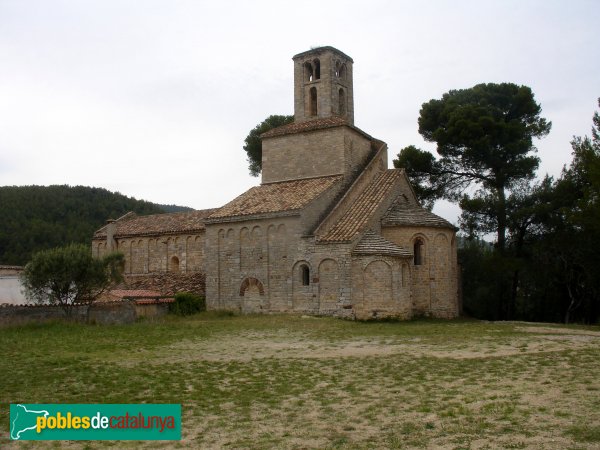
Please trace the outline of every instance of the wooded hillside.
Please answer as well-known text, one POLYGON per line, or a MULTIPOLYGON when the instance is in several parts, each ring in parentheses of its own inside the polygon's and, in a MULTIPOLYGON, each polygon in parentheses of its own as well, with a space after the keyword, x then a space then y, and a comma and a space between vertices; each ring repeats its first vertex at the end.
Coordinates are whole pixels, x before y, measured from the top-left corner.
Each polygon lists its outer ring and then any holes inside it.
POLYGON ((77 186, 56 185, 52 186, 8 186, 0 187, 0 264, 9 265, 25 265, 33 253, 40 250, 64 245, 72 242, 81 243, 90 243, 93 232, 102 226, 108 218, 116 218, 130 211, 143 215, 190 209, 173 205, 160 205, 129 197, 100 188, 77 186))

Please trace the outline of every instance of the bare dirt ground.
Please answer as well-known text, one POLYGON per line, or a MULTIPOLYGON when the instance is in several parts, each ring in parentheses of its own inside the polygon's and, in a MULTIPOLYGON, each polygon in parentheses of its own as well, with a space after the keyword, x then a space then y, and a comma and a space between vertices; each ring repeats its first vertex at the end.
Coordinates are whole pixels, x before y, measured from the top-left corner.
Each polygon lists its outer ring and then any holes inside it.
MULTIPOLYGON (((142 324, 116 330, 127 345, 113 346, 109 338, 97 346, 98 333, 111 333, 112 328, 85 329, 77 345, 68 347, 70 358, 76 358, 87 370, 81 382, 92 399, 105 398, 107 402, 182 403, 182 440, 177 442, 60 442, 54 448, 105 448, 292 449, 495 449, 512 448, 535 449, 600 449, 600 329, 545 324, 423 321, 390 323, 363 323, 324 319, 276 316, 216 318, 202 317, 164 323, 157 328, 142 324), (98 371, 96 382, 86 381, 98 371)), ((47 448, 43 443, 11 443, 16 448, 47 448)), ((65 384, 63 398, 69 399, 76 395, 65 384)), ((63 358, 64 350, 48 357, 49 347, 42 357, 63 358)), ((50 365, 48 371, 59 373, 62 367, 50 365)))
MULTIPOLYGON (((395 355, 404 355, 414 357, 429 357, 461 359, 505 356, 554 352, 583 349, 600 345, 600 332, 553 327, 516 326, 514 330, 526 334, 498 342, 494 336, 486 336, 477 341, 471 340, 457 346, 455 341, 445 344, 437 342, 429 343, 418 337, 410 338, 385 338, 375 337, 339 340, 334 342, 324 339, 314 339, 308 334, 295 332, 242 332, 221 336, 217 339, 184 340, 172 345, 163 347, 152 355, 151 364, 160 364, 170 362, 209 361, 218 362, 235 361, 246 362, 256 359, 272 358, 285 359, 291 358, 300 359, 358 358, 395 355)), ((128 365, 135 363, 135 359, 120 361, 128 365)))
POLYGON ((189 436, 202 436, 201 442, 211 448, 335 448, 400 448, 479 449, 502 448, 557 449, 600 448, 598 433, 598 414, 586 417, 581 399, 594 399, 591 404, 598 405, 600 383, 596 375, 578 377, 577 362, 567 355, 600 348, 600 332, 549 326, 514 325, 514 334, 497 338, 493 332, 457 343, 456 339, 442 340, 416 336, 373 336, 333 340, 316 338, 309 333, 284 331, 244 332, 224 335, 212 340, 185 340, 161 349, 150 364, 203 362, 214 363, 243 363, 258 367, 266 361, 299 361, 316 367, 321 376, 303 393, 287 396, 274 408, 265 408, 257 404, 249 410, 250 425, 232 428, 218 424, 239 422, 241 413, 234 403, 223 406, 221 415, 212 416, 205 425, 190 430, 189 436), (401 372, 402 365, 416 359, 422 362, 420 373, 406 373, 404 380, 394 377, 394 370, 401 372), (342 376, 336 367, 340 360, 345 372, 342 376), (470 360, 478 373, 472 375, 470 360), (391 365, 390 370, 382 370, 381 365, 391 365), (585 431, 591 426, 591 438, 585 431))

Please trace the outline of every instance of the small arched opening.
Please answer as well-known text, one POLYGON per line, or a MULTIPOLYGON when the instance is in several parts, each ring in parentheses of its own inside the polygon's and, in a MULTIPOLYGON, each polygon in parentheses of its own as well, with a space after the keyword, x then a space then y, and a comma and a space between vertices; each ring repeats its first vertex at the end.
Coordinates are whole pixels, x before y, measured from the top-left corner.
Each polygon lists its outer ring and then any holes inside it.
POLYGON ((170 268, 170 272, 179 272, 179 259, 177 256, 173 256, 170 260, 170 265, 169 270, 170 268))
POLYGON ((312 65, 310 62, 306 62, 304 65, 305 79, 306 82, 312 82, 313 80, 314 74, 312 65))
POLYGON ((341 115, 345 115, 346 113, 346 104, 345 93, 344 91, 341 87, 338 92, 339 102, 339 114, 341 115))
POLYGON ((424 264, 424 244, 422 239, 418 238, 414 241, 413 253, 414 255, 414 264, 415 266, 424 264))
POLYGON ((320 60, 318 59, 316 59, 313 61, 314 65, 314 79, 316 80, 320 79, 320 60))
POLYGON ((317 92, 316 87, 312 87, 311 89, 310 87, 310 115, 313 116, 317 116, 317 92))
POLYGON ((300 266, 300 280, 302 285, 307 287, 310 283, 310 271, 309 267, 305 264, 304 264, 300 266))
POLYGON ((338 77, 341 79, 345 79, 346 77, 346 66, 345 64, 341 64, 341 65, 338 72, 338 77))
POLYGON ((264 296, 264 287, 261 281, 255 278, 251 277, 246 277, 243 281, 240 286, 239 296, 244 297, 246 293, 249 289, 252 291, 256 291, 260 296, 264 296))

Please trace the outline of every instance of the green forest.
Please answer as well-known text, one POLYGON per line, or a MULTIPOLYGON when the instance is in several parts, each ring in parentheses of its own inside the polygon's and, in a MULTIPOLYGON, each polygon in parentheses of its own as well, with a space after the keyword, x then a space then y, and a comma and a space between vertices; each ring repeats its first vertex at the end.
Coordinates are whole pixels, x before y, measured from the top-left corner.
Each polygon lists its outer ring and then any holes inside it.
POLYGON ((71 243, 89 243, 94 232, 104 224, 108 218, 117 218, 130 211, 141 215, 180 211, 191 209, 174 205, 161 205, 129 197, 100 188, 79 186, 55 185, 51 186, 0 186, 0 265, 25 265, 36 251, 62 246, 71 243))
POLYGON ((425 140, 436 144, 436 155, 411 145, 401 150, 394 164, 405 169, 422 203, 431 208, 437 199, 445 199, 458 204, 462 211, 459 222, 464 244, 459 250, 459 262, 462 268, 462 293, 464 312, 481 319, 597 323, 600 317, 600 178, 600 116, 596 111, 591 120, 591 136, 574 137, 571 143, 572 157, 558 177, 536 175, 540 161, 533 140, 543 138, 550 132, 552 124, 546 119, 530 88, 509 83, 477 85, 470 89, 454 90, 423 104, 418 121, 419 132, 425 140))

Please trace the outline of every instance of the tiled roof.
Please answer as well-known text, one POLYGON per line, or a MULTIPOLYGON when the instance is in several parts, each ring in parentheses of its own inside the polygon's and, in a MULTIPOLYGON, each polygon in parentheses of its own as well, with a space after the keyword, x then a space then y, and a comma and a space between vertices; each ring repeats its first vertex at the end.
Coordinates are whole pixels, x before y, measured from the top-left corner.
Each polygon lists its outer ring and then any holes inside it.
POLYGON ((176 300, 172 297, 164 297, 159 291, 132 289, 115 289, 104 293, 100 297, 97 301, 97 303, 113 303, 128 300, 132 300, 137 304, 150 304, 171 303, 176 300))
POLYGON ((250 189, 221 208, 211 215, 207 221, 218 221, 225 218, 300 210, 335 184, 342 180, 342 175, 311 178, 263 184, 250 189))
POLYGON ((394 203, 386 213, 382 219, 382 226, 395 226, 399 225, 410 226, 423 226, 449 228, 455 229, 456 227, 446 220, 441 217, 434 214, 415 203, 411 202, 404 196, 400 196, 394 203))
POLYGON ((159 291, 161 296, 171 296, 181 292, 188 292, 204 296, 205 294, 206 278, 204 273, 200 272, 181 273, 167 272, 134 275, 125 275, 124 280, 118 287, 125 290, 144 290, 159 291))
POLYGON ((129 297, 130 298, 134 297, 139 298, 149 298, 160 297, 161 293, 158 291, 137 289, 115 289, 108 292, 109 295, 121 298, 129 297))
POLYGON ((267 138, 285 135, 331 128, 342 126, 346 126, 362 134, 369 139, 373 138, 358 128, 350 124, 344 119, 340 117, 332 116, 334 117, 323 118, 300 122, 293 122, 270 130, 262 134, 260 138, 267 138))
POLYGON ((176 302, 175 301, 175 298, 171 297, 169 298, 160 298, 154 299, 156 298, 148 299, 135 299, 135 303, 139 305, 150 304, 172 303, 176 302))
MULTIPOLYGON (((198 231, 204 230, 204 219, 218 209, 206 209, 193 211, 142 216, 135 216, 131 219, 119 220, 115 222, 116 228, 115 237, 119 238, 123 237, 149 235, 156 235, 198 231)), ((98 230, 93 237, 96 239, 102 239, 106 238, 106 226, 98 230)))
POLYGON ((337 223, 324 235, 319 238, 319 242, 348 242, 353 240, 358 234, 364 230, 372 216, 380 204, 388 195, 394 185, 402 174, 401 170, 395 169, 389 169, 379 174, 375 178, 364 190, 337 223))
POLYGON ((403 257, 412 257, 412 253, 400 246, 385 239, 371 230, 368 230, 353 250, 352 254, 367 255, 385 255, 403 257))

